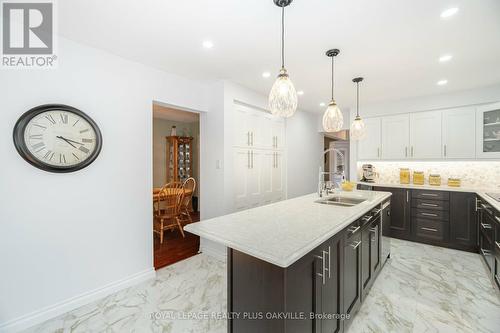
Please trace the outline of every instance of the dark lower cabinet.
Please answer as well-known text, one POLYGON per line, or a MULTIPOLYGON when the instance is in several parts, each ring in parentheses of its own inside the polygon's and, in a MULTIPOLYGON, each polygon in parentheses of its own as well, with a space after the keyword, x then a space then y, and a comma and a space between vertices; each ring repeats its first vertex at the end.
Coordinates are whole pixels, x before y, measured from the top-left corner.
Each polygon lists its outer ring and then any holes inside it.
POLYGON ((359 232, 346 240, 343 253, 344 254, 343 295, 343 312, 351 318, 344 321, 345 327, 348 327, 352 320, 353 316, 359 308, 361 303, 361 294, 362 290, 361 285, 361 269, 362 251, 361 253, 362 245, 361 232, 359 232))
POLYGON ((233 249, 228 249, 228 313, 240 315, 231 317, 228 323, 228 332, 241 333, 330 333, 345 332, 350 325, 364 298, 364 294, 374 282, 386 258, 381 258, 382 248, 381 233, 381 215, 389 209, 383 210, 381 205, 354 222, 344 230, 322 244, 287 268, 282 268, 233 249))
POLYGON ((474 193, 456 192, 450 192, 450 243, 467 250, 476 251, 477 247, 477 221, 476 196, 474 193))
POLYGON ((392 237, 409 240, 412 240, 410 219, 411 217, 411 190, 402 188, 373 187, 375 191, 383 191, 392 193, 391 202, 391 219, 389 229, 390 227, 390 236, 392 237))

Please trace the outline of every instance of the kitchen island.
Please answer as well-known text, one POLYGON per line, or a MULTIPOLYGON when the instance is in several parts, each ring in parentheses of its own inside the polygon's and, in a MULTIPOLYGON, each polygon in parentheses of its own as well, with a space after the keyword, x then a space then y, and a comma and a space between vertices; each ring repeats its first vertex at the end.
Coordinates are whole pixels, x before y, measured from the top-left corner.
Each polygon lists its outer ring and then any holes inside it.
POLYGON ((389 203, 391 192, 355 191, 319 199, 316 193, 187 225, 185 230, 228 247, 228 311, 230 316, 228 332, 339 332, 346 329, 386 259, 388 255, 387 243, 384 248, 383 231, 389 203), (340 197, 353 202, 361 202, 352 205, 336 202, 333 197, 340 197))

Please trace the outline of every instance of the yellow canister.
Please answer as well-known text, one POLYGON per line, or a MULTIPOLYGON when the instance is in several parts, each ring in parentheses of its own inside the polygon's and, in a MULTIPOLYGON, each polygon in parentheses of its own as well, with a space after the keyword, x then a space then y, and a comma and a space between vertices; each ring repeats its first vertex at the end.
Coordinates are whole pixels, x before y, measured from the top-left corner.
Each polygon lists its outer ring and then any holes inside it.
POLYGON ((448 186, 453 187, 460 187, 461 185, 461 179, 459 178, 448 178, 448 186))
POLYGON ((429 183, 430 185, 439 186, 441 185, 441 176, 438 174, 433 174, 429 175, 429 183))
POLYGON ((410 170, 407 168, 400 168, 400 184, 409 184, 410 182, 410 170))
POLYGON ((413 176, 413 184, 418 185, 424 185, 424 172, 422 171, 414 171, 413 176))

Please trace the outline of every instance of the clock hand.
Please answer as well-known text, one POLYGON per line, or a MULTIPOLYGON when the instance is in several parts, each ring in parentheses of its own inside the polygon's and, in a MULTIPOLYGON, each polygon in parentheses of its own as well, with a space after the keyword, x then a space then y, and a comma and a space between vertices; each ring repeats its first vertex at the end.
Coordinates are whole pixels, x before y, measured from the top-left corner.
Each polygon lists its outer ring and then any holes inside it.
POLYGON ((84 145, 84 143, 79 142, 69 139, 65 138, 61 136, 62 139, 66 141, 72 142, 80 145, 84 145))
POLYGON ((70 145, 75 148, 78 148, 70 142, 68 140, 61 136, 57 136, 55 137, 61 139, 65 141, 70 145))

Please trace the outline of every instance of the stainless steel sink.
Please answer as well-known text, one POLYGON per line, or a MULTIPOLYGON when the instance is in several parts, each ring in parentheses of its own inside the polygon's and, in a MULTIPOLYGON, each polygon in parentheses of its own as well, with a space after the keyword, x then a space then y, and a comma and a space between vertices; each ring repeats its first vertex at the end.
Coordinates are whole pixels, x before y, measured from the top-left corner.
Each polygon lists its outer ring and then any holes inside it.
POLYGON ((357 205, 367 200, 365 199, 358 198, 339 196, 334 196, 332 197, 327 197, 316 201, 316 203, 331 205, 339 206, 350 207, 357 205))

